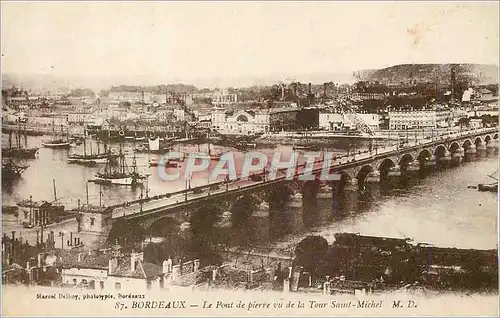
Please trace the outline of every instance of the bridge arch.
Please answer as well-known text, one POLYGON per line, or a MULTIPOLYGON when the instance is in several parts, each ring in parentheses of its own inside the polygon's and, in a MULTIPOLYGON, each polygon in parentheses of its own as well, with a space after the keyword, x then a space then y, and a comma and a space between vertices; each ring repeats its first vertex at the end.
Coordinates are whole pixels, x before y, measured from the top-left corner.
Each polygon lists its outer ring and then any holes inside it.
POLYGON ((492 139, 491 135, 486 135, 484 139, 484 141, 487 145, 488 144, 490 143, 492 139))
POLYGON ((156 237, 162 237, 166 238, 172 236, 177 235, 179 231, 180 222, 173 217, 169 216, 170 215, 166 215, 162 217, 155 220, 150 226, 144 230, 149 236, 156 237))
POLYGON ((189 215, 189 219, 193 233, 206 233, 211 231, 215 224, 219 220, 219 216, 223 212, 220 206, 214 203, 209 203, 199 208, 189 215))
POLYGON ((464 149, 467 149, 473 145, 472 141, 470 139, 466 139, 464 140, 462 145, 464 149))
POLYGON ((302 190, 303 198, 307 200, 308 199, 314 199, 316 198, 318 193, 321 186, 321 182, 318 178, 313 180, 309 180, 303 183, 302 188, 302 190))
POLYGON ((399 164, 402 169, 405 170, 414 159, 412 155, 413 154, 404 154, 399 160, 399 164))
POLYGON ((343 170, 339 172, 338 172, 341 176, 341 182, 346 182, 351 180, 354 178, 349 174, 350 173, 344 170, 343 170))
POLYGON ((483 139, 479 136, 475 138, 474 141, 474 145, 477 146, 483 142, 483 139))
POLYGON ((378 170, 379 170, 381 179, 386 179, 389 171, 392 168, 396 166, 396 163, 390 158, 385 158, 380 164, 378 170))
POLYGON ((495 133, 493 136, 494 141, 495 140, 498 139, 498 133, 495 133))
POLYGON ((453 141, 450 145, 448 150, 453 153, 454 152, 455 152, 462 147, 460 145, 457 141, 453 141))
POLYGON ((370 173, 374 171, 374 168, 370 165, 363 165, 357 174, 356 177, 358 180, 358 184, 359 188, 362 188, 365 182, 366 176, 370 173))
POLYGON ((434 150, 434 155, 437 157, 443 157, 448 150, 447 149, 445 145, 441 144, 440 144, 436 146, 434 150))
MULTIPOLYGON (((241 224, 245 224, 251 216, 255 210, 258 202, 257 198, 251 195, 243 195, 238 198, 230 208, 229 211, 231 214, 231 218, 233 225, 237 226, 241 224)), ((224 211, 225 214, 228 211, 224 211)))
POLYGON ((420 161, 424 160, 433 156, 433 153, 428 149, 422 149, 419 153, 417 157, 418 160, 420 161))

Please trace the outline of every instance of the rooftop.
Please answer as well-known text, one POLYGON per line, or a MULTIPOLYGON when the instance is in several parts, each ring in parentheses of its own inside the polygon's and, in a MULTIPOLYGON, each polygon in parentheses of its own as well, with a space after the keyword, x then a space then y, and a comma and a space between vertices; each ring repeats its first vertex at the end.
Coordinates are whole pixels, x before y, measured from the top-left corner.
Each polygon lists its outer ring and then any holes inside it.
POLYGON ((102 269, 108 269, 109 261, 114 256, 110 253, 91 252, 83 253, 77 253, 67 250, 62 250, 59 255, 58 262, 63 268, 79 268, 102 269))
POLYGON ((135 278, 140 278, 145 279, 154 277, 162 274, 162 267, 154 264, 142 261, 139 259, 136 260, 136 266, 135 270, 132 269, 131 264, 130 256, 119 259, 117 268, 112 272, 108 274, 111 276, 115 276, 135 278))
POLYGON ((52 203, 43 200, 41 201, 35 201, 28 199, 25 199, 16 204, 19 206, 26 207, 35 207, 50 206, 51 204, 52 203))

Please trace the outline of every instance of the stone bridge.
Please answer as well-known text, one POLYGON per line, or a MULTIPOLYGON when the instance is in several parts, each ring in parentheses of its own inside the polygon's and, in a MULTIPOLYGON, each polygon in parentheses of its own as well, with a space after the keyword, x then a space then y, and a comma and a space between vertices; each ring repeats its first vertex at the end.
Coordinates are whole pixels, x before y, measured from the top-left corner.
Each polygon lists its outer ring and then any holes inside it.
POLYGON ((371 183, 411 174, 445 165, 458 164, 467 156, 473 157, 479 152, 498 151, 498 131, 494 128, 487 128, 473 131, 457 132, 429 139, 418 140, 394 146, 373 149, 333 159, 329 166, 330 174, 339 176, 337 181, 321 181, 319 177, 324 163, 323 161, 317 162, 313 168, 314 180, 304 181, 297 177, 303 173, 298 167, 294 180, 287 180, 284 173, 280 174, 273 180, 267 180, 262 173, 263 179, 258 181, 246 180, 215 184, 198 189, 191 189, 189 193, 180 193, 161 199, 121 206, 110 207, 106 210, 112 214, 113 223, 126 220, 129 224, 138 225, 148 233, 161 231, 165 228, 189 230, 193 219, 216 223, 223 227, 230 227, 236 222, 247 217, 257 209, 277 209, 285 207, 290 200, 300 201, 314 199, 322 186, 328 185, 337 191, 364 189, 365 183, 371 183), (211 221, 203 219, 205 214, 213 215, 211 221))

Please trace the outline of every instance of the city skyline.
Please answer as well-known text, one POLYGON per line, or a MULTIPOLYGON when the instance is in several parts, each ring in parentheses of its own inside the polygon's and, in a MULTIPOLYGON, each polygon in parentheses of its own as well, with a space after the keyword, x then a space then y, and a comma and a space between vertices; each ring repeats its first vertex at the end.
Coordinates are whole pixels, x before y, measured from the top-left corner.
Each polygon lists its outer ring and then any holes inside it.
POLYGON ((498 2, 470 3, 447 2, 422 5, 415 3, 313 3, 189 3, 20 3, 8 2, 2 5, 2 73, 31 74, 64 78, 86 79, 101 87, 120 83, 133 84, 149 84, 169 82, 198 82, 208 86, 217 80, 231 79, 235 86, 247 86, 251 79, 280 78, 285 81, 298 77, 326 77, 331 73, 347 79, 352 71, 382 68, 398 64, 419 63, 473 63, 498 65, 498 2))

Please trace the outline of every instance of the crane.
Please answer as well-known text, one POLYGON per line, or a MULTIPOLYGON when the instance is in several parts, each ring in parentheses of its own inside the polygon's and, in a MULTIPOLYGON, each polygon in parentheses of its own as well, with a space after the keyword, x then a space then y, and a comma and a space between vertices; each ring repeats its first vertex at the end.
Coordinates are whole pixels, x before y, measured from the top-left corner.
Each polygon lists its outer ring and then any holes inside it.
POLYGON ((356 128, 357 129, 363 133, 365 133, 371 136, 375 136, 373 131, 364 121, 364 120, 359 117, 354 110, 350 107, 349 103, 349 99, 347 98, 348 99, 343 99, 339 100, 340 110, 341 108, 341 113, 350 121, 355 124, 356 128))

